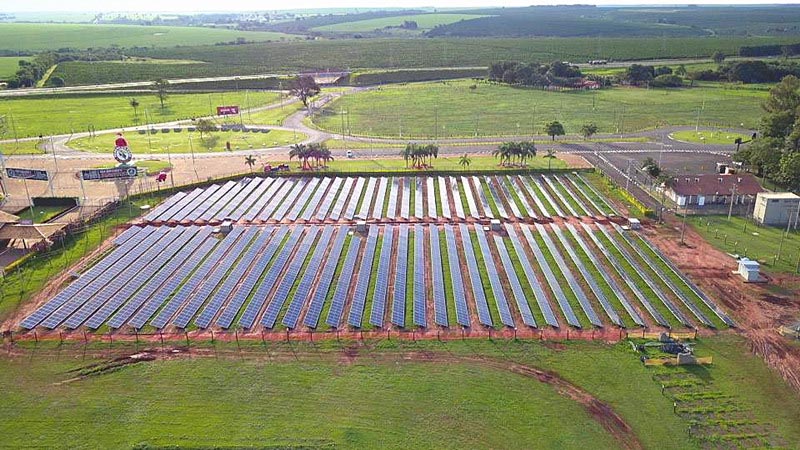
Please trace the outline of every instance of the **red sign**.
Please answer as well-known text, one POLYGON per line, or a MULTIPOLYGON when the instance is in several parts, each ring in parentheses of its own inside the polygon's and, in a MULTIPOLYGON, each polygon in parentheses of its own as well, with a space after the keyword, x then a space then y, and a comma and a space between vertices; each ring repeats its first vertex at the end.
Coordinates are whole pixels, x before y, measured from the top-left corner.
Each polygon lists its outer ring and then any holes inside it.
POLYGON ((217 115, 235 115, 239 114, 239 106, 219 106, 215 109, 217 109, 217 115))

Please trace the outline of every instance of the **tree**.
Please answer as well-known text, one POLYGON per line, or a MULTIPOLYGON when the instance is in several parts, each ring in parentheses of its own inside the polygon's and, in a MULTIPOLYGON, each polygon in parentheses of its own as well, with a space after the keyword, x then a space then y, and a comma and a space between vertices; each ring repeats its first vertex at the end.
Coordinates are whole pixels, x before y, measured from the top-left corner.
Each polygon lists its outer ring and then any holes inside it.
POLYGON ((153 84, 153 88, 156 93, 156 95, 160 102, 161 108, 164 109, 165 105, 165 101, 168 97, 168 93, 169 81, 165 79, 157 79, 153 84))
POLYGON ((459 163, 461 165, 464 170, 467 170, 471 163, 471 160, 467 154, 466 153, 460 158, 459 163))
POLYGON ((301 163, 301 170, 310 170, 310 165, 309 167, 308 161, 310 154, 309 148, 304 144, 293 144, 290 148, 289 156, 290 160, 297 158, 301 163))
POLYGON ((653 66, 642 65, 638 64, 633 64, 625 70, 622 76, 622 79, 632 85, 639 86, 649 84, 655 76, 655 70, 653 66))
POLYGON ((209 134, 216 130, 216 126, 211 120, 207 119, 199 119, 195 122, 195 126, 200 135, 202 140, 205 134, 209 134))
POLYGON ((251 173, 253 170, 253 168, 256 162, 256 158, 252 155, 247 155, 249 156, 245 157, 245 164, 249 166, 251 173))
POLYGON ((554 141, 556 136, 561 136, 565 135, 564 127, 560 122, 556 121, 552 121, 546 125, 546 132, 552 139, 554 141))
POLYGON ((643 161, 642 165, 642 169, 649 175, 653 178, 657 178, 661 173, 661 169, 658 165, 653 158, 649 157, 643 161))
POLYGON ((320 93, 320 88, 312 76, 304 75, 293 79, 290 85, 290 94, 293 96, 298 98, 303 104, 306 109, 310 106, 308 102, 310 98, 320 93))
POLYGON ((537 150, 533 141, 522 141, 518 143, 518 148, 520 152, 520 157, 522 165, 527 165, 527 159, 535 157, 537 153, 537 150))
POLYGON ((581 127, 580 132, 584 139, 590 139, 593 135, 597 133, 598 129, 598 127, 593 123, 588 123, 590 124, 585 124, 581 127))
POLYGON ((551 169, 551 162, 554 157, 555 159, 555 149, 551 148, 547 148, 545 157, 548 158, 548 171, 552 170, 551 169))
POLYGON ((687 73, 687 71, 686 67, 682 64, 681 63, 676 69, 674 73, 677 75, 682 77, 686 77, 687 73))
POLYGON ((717 50, 712 55, 712 59, 717 65, 722 64, 725 58, 725 56, 721 51, 717 50))
POLYGON ((129 105, 133 108, 134 112, 134 121, 138 123, 138 108, 140 104, 138 100, 135 98, 130 98, 129 101, 129 105))

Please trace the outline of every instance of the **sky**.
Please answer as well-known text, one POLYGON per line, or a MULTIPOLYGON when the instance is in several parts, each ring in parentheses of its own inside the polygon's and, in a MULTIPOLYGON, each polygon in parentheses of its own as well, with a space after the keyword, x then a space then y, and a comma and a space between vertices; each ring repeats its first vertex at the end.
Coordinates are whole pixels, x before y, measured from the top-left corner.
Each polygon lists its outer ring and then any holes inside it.
MULTIPOLYGON (((517 6, 565 4, 630 5, 663 5, 667 2, 639 0, 597 0, 591 1, 569 0, 440 0, 405 0, 401 1, 371 0, 340 0, 334 4, 327 0, 295 0, 291 2, 281 2, 258 0, 228 0, 224 2, 217 0, 139 0, 135 1, 101 0, 29 0, 25 1, 13 0, 0 0, 0 12, 68 11, 73 12, 141 12, 184 12, 221 11, 220 5, 224 5, 223 11, 259 11, 285 9, 364 7, 374 8, 385 7, 405 8, 422 7, 437 7, 442 8, 488 6, 517 6)), ((700 0, 696 4, 759 4, 796 3, 799 1, 773 0, 700 0)), ((683 4, 696 2, 686 1, 683 4)), ((668 4, 682 4, 670 2, 668 4)))

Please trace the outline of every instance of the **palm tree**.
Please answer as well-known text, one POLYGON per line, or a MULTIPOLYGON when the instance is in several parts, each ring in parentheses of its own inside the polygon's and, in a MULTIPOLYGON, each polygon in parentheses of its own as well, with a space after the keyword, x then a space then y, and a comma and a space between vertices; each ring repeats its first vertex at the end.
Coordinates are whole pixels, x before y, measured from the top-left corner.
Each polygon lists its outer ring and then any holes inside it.
POLYGON ((580 131, 586 141, 588 139, 592 136, 597 133, 598 129, 598 127, 593 123, 589 123, 582 126, 580 131))
POLYGON ((138 122, 138 108, 140 104, 136 98, 131 98, 130 97, 129 104, 134 110, 134 120, 137 124, 138 122))
POLYGON ((555 151, 553 148, 549 148, 545 151, 548 153, 544 156, 549 159, 548 160, 548 171, 551 171, 551 162, 554 157, 555 159, 555 151))
POLYGON ((293 144, 290 148, 289 156, 290 160, 296 158, 301 162, 301 170, 309 170, 307 159, 308 161, 309 153, 308 147, 304 144, 293 144))
POLYGON ((253 168, 256 162, 256 158, 252 155, 248 155, 245 159, 245 164, 249 166, 252 174, 253 168))
POLYGON ((460 158, 459 163, 465 171, 466 170, 467 170, 471 163, 471 160, 466 153, 460 158))
POLYGON ((414 149, 416 146, 416 144, 410 143, 406 145, 406 146, 400 153, 400 154, 404 159, 406 164, 406 168, 408 168, 409 158, 411 160, 414 149))
POLYGON ((537 150, 533 141, 521 141, 518 145, 520 152, 520 157, 522 161, 523 165, 527 165, 526 161, 528 158, 532 158, 536 156, 537 150))

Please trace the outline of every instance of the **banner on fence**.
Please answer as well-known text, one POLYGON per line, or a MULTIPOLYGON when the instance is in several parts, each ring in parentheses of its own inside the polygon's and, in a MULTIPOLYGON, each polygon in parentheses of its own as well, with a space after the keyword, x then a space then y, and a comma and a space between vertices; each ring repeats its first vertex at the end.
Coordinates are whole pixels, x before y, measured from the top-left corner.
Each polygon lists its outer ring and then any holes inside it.
POLYGON ((6 168, 6 173, 8 178, 19 179, 35 180, 42 181, 48 181, 49 179, 47 171, 43 170, 33 169, 6 168))
POLYGON ((126 167, 118 167, 106 169, 100 169, 80 170, 80 179, 88 181, 105 180, 120 179, 135 178, 138 174, 138 169, 134 166, 130 166, 126 167))
POLYGON ((217 115, 221 116, 226 115, 235 115, 239 114, 239 106, 235 105, 231 105, 229 106, 219 106, 216 108, 217 112, 217 115))

